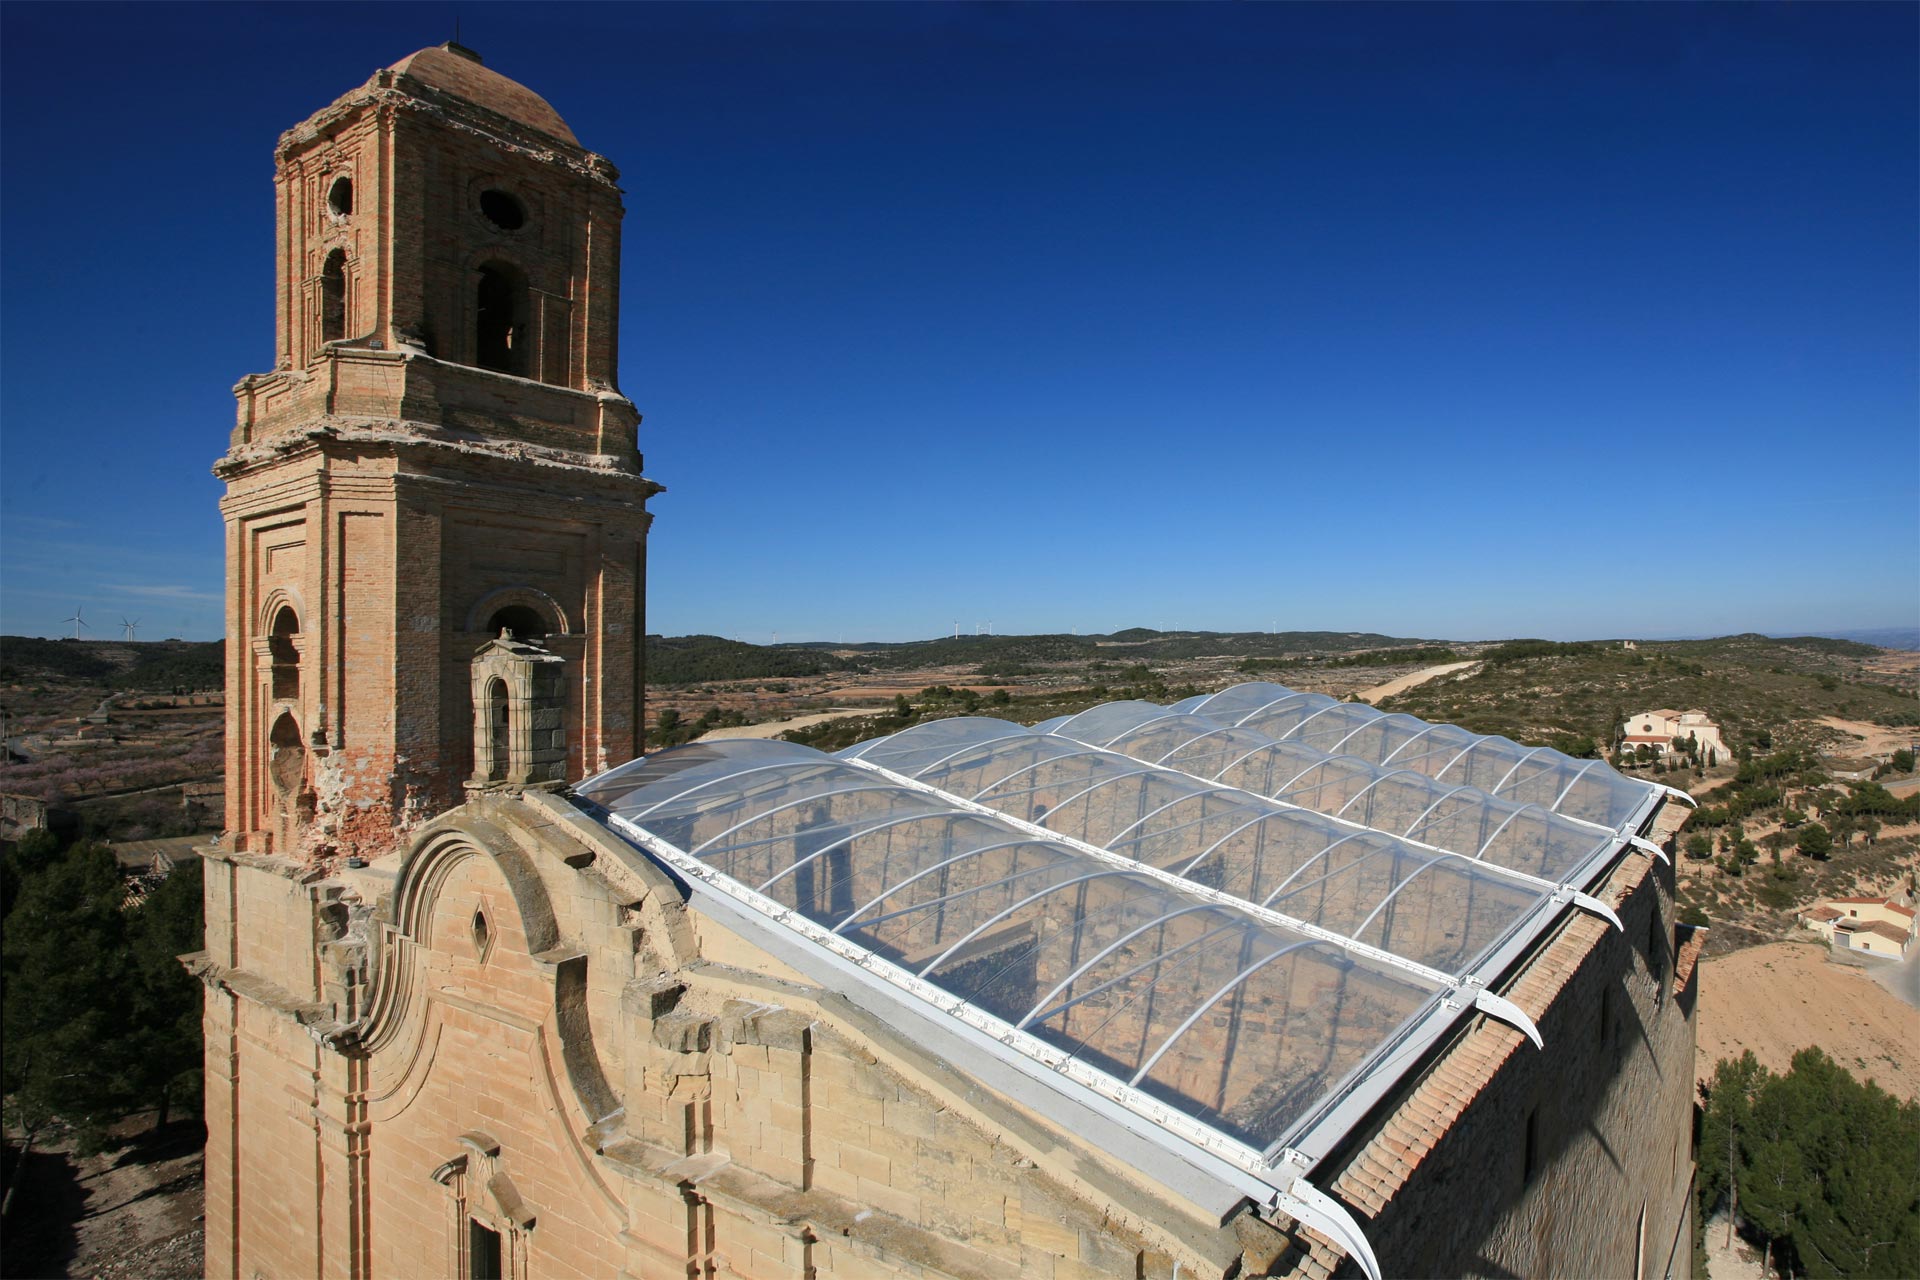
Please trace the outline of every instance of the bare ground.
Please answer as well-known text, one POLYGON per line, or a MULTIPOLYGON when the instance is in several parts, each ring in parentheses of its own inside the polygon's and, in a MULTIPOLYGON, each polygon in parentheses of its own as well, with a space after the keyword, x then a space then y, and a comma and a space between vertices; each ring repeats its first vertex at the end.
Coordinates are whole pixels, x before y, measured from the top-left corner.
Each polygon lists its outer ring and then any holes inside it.
POLYGON ((1796 1050, 1817 1046, 1858 1078, 1870 1078, 1901 1098, 1920 1099, 1920 1012, 1902 1003, 1858 968, 1829 962, 1824 945, 1781 941, 1702 961, 1696 1068, 1698 1079, 1709 1079, 1717 1062, 1751 1049, 1764 1066, 1784 1072, 1796 1050))
POLYGON ((1920 733, 1909 727, 1891 728, 1870 722, 1844 719, 1833 716, 1823 716, 1820 722, 1851 742, 1837 747, 1837 752, 1876 757, 1908 748, 1920 733))
POLYGON ((807 727, 851 716, 872 715, 880 708, 868 707, 856 709, 840 709, 751 725, 726 727, 709 731, 696 741, 710 741, 734 739, 773 739, 790 730, 807 727))
POLYGON ((0 1273, 10 1277, 92 1277, 101 1280, 189 1280, 204 1274, 204 1129, 197 1118, 174 1122, 158 1135, 142 1132, 123 1149, 83 1157, 61 1147, 32 1153, 24 1169, 8 1171, 24 1179, 9 1215, 0 1273))
POLYGON ((1359 691, 1358 697, 1370 703, 1375 703, 1437 678, 1478 665, 1474 659, 1422 668, 1379 685, 1359 691))

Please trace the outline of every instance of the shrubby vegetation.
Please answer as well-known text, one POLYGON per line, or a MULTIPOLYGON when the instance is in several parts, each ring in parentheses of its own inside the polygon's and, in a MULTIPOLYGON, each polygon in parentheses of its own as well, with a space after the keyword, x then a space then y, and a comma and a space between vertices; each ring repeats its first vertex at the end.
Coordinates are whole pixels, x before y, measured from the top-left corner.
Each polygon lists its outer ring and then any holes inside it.
POLYGON ((650 634, 646 639, 646 670, 649 683, 676 686, 714 681, 805 677, 840 671, 860 669, 856 665, 820 649, 794 646, 764 647, 714 636, 664 637, 650 634))
POLYGON ((1430 665, 1461 661, 1465 655, 1445 646, 1421 646, 1385 649, 1326 657, 1315 655, 1281 658, 1247 658, 1236 668, 1243 673, 1256 674, 1263 671, 1313 666, 1329 668, 1357 668, 1399 665, 1430 665))
POLYGON ((1634 650, 1603 643, 1558 644, 1531 640, 1514 641, 1483 654, 1482 668, 1468 679, 1428 682, 1384 702, 1382 708, 1531 742, 1550 741, 1555 733, 1590 737, 1610 748, 1625 714, 1651 707, 1708 708, 1731 746, 1762 754, 1792 746, 1809 746, 1828 731, 1818 721, 1825 716, 1860 719, 1891 726, 1920 724, 1920 699, 1914 691, 1867 678, 1850 662, 1879 651, 1843 641, 1805 640, 1780 641, 1749 635, 1699 641, 1643 643, 1634 650))
POLYGON ((1481 660, 1491 666, 1497 667, 1540 658, 1560 658, 1590 655, 1600 651, 1601 646, 1586 642, 1555 642, 1537 639, 1520 639, 1506 642, 1481 654, 1481 660))
POLYGON ((892 733, 919 721, 969 715, 988 717, 1029 725, 1058 716, 1076 713, 1102 702, 1138 698, 1168 703, 1200 692, 1192 685, 1170 687, 1143 665, 1127 670, 1146 673, 1145 683, 1112 687, 1102 684, 1087 688, 1014 693, 1001 689, 987 695, 943 685, 924 688, 914 700, 898 695, 892 709, 865 716, 852 716, 791 730, 781 735, 785 740, 803 743, 831 752, 880 735, 892 733))
POLYGON ((1703 1105, 1696 1188, 1702 1221, 1724 1206, 1735 1224, 1763 1245, 1770 1261, 1787 1274, 1814 1277, 1908 1277, 1920 1274, 1920 1104, 1899 1101, 1870 1081, 1862 1084, 1815 1047, 1796 1053, 1789 1071, 1778 1075, 1761 1066, 1751 1052, 1720 1063, 1710 1084, 1702 1087, 1703 1105))
POLYGON ((97 640, 50 640, 32 637, 0 636, 0 683, 17 683, 32 679, 58 679, 122 689, 197 691, 223 687, 225 642, 160 641, 135 643, 97 640))
POLYGON ((740 726, 751 723, 746 714, 738 710, 724 710, 716 706, 709 708, 695 719, 687 720, 677 709, 665 708, 657 715, 655 727, 648 735, 648 746, 656 748, 670 747, 694 740, 715 728, 740 726))

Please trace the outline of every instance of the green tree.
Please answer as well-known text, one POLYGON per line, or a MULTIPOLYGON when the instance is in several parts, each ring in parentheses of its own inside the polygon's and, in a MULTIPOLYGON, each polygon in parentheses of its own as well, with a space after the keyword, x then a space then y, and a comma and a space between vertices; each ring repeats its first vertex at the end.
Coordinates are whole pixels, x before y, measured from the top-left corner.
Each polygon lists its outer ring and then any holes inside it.
POLYGON ((84 1149, 95 1149, 104 1139, 106 1127, 137 1106, 142 1083, 125 1034, 133 1012, 134 968, 122 906, 126 891, 113 857, 103 844, 78 844, 46 868, 24 879, 0 945, 0 969, 4 974, 4 1086, 10 1118, 30 1141, 56 1119, 74 1128, 84 1149))
MULTIPOLYGON (((1008 705, 1011 700, 1008 690, 1001 688, 995 690, 990 699, 992 705, 1003 707, 1008 705)), ((1101 693, 1104 697, 1104 688, 1101 693)))
POLYGON ((1832 836, 1826 827, 1819 823, 1808 823, 1797 832, 1797 847, 1802 854, 1819 859, 1825 859, 1831 854, 1833 842, 1832 836))
POLYGON ((1729 1203, 1728 1244, 1739 1213, 1740 1176, 1743 1168, 1741 1148, 1751 1121, 1755 1096, 1768 1074, 1749 1049, 1738 1059, 1721 1060, 1710 1083, 1701 1087, 1703 1098, 1696 1186, 1702 1220, 1709 1218, 1723 1199, 1729 1203))
POLYGON ((60 854, 60 841, 50 830, 36 829, 28 832, 10 848, 0 854, 0 917, 10 915, 21 886, 26 878, 48 867, 60 854))
POLYGON ((163 1128, 174 1105, 192 1113, 198 1110, 203 1061, 200 984, 180 966, 178 956, 201 949, 204 936, 202 866, 199 858, 190 858, 175 868, 129 915, 127 926, 132 969, 130 994, 131 1012, 126 1055, 134 1067, 133 1086, 156 1111, 155 1129, 163 1128))
POLYGON ((1909 774, 1915 771, 1915 755, 1911 749, 1901 749, 1892 753, 1889 762, 1892 771, 1897 774, 1909 774))
POLYGON ((1710 858, 1712 854, 1712 843, 1711 838, 1703 834, 1696 833, 1687 840, 1685 848, 1689 857, 1698 860, 1704 860, 1710 858))

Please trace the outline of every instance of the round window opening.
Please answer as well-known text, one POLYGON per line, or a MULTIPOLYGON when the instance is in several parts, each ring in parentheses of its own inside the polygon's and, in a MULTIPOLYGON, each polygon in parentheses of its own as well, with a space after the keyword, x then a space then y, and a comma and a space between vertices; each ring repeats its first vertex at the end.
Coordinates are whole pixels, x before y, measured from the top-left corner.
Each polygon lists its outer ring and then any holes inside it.
POLYGON ((524 206, 515 196, 498 189, 489 189, 482 192, 479 199, 481 212, 492 224, 503 230, 517 230, 525 226, 526 216, 524 206))
POLYGON ((353 183, 350 177, 342 176, 335 179, 328 190, 327 203, 330 212, 339 217, 346 217, 353 213, 353 183))

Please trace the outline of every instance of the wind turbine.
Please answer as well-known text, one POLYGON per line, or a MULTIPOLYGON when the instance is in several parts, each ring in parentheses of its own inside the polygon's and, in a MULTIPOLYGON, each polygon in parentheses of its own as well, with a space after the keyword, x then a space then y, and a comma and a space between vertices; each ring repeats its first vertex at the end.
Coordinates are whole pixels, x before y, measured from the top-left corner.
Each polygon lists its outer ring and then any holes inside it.
POLYGON ((124 637, 127 642, 133 642, 136 638, 136 630, 140 620, 128 620, 123 616, 123 626, 125 630, 125 635, 124 637))
POLYGON ((62 620, 63 624, 70 623, 74 626, 74 639, 79 641, 82 628, 86 626, 82 615, 83 607, 77 606, 75 615, 67 619, 62 620))

